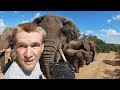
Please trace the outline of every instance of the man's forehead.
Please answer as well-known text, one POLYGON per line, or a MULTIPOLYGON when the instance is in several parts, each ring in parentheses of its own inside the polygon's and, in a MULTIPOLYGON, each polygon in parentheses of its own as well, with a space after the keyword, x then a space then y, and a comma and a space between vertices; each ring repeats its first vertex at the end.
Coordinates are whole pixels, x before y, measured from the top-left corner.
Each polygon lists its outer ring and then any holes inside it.
POLYGON ((38 44, 37 45, 41 43, 36 41, 34 42, 28 42, 30 43, 22 41, 18 41, 17 44, 20 45, 18 44, 23 45, 31 44, 29 45, 36 44, 34 45, 38 44))
POLYGON ((30 33, 23 31, 21 31, 16 34, 16 38, 29 38, 27 39, 32 38, 30 39, 34 38, 32 39, 37 38, 41 38, 42 36, 43 35, 37 32, 28 32, 30 33))
POLYGON ((16 40, 19 41, 30 41, 35 42, 36 41, 37 42, 42 40, 41 36, 42 38, 42 36, 37 33, 19 33, 17 34, 16 35, 16 40))

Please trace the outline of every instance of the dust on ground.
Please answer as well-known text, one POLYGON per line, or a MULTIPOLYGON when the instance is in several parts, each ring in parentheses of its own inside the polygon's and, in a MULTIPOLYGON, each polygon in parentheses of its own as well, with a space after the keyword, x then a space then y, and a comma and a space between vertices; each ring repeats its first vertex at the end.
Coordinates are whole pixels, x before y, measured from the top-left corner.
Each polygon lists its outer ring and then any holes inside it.
POLYGON ((116 54, 115 52, 112 52, 108 53, 100 53, 96 55, 95 59, 96 60, 92 62, 88 65, 84 65, 83 68, 80 68, 79 73, 75 73, 76 79, 120 79, 120 58, 116 58, 116 54))

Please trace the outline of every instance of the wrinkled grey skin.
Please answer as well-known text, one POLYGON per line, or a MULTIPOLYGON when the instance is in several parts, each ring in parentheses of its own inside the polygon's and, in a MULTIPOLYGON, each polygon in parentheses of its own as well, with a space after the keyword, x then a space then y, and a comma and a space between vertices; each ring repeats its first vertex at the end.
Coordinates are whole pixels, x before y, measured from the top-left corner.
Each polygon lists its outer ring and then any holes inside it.
POLYGON ((0 50, 9 48, 11 45, 12 40, 12 36, 13 28, 8 27, 7 29, 6 27, 0 36, 0 50))
POLYGON ((76 40, 78 39, 80 34, 79 30, 76 26, 72 21, 60 16, 54 15, 53 15, 47 14, 49 15, 45 15, 37 18, 33 20, 33 23, 37 23, 40 26, 45 29, 47 34, 45 39, 45 43, 42 59, 39 61, 42 63, 41 66, 41 68, 43 64, 43 66, 42 70, 45 76, 49 79, 52 77, 50 77, 49 68, 49 64, 54 62, 58 62, 61 58, 61 56, 58 50, 63 48, 63 45, 68 43, 68 42, 72 40, 76 40))
MULTIPOLYGON (((94 53, 92 54, 92 58, 91 61, 94 61, 95 59, 95 54, 96 50, 95 45, 92 41, 86 40, 71 40, 69 43, 64 45, 63 52, 67 49, 71 49, 78 50, 82 49, 88 52, 90 57, 90 52, 94 53)), ((89 62, 88 63, 89 65, 89 62)))
MULTIPOLYGON (((4 49, 6 49, 12 46, 12 36, 13 28, 8 27, 4 29, 4 30, 0 36, 0 51, 4 49)), ((4 69, 6 65, 5 66, 5 61, 4 57, 5 59, 4 53, 6 52, 2 52, 1 54, 0 52, 0 63, 2 72, 4 72, 4 69)))
POLYGON ((66 49, 64 53, 67 60, 72 66, 73 64, 74 69, 75 67, 75 72, 78 73, 79 73, 79 68, 82 67, 83 67, 84 63, 84 59, 86 62, 86 64, 90 63, 89 53, 86 51, 82 49, 81 50, 67 49, 67 51, 66 49))

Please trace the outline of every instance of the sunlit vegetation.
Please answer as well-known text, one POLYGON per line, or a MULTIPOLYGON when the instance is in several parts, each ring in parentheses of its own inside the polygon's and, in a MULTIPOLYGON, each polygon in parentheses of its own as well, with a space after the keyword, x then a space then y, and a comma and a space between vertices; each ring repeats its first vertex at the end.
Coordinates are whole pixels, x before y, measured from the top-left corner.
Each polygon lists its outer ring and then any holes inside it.
POLYGON ((99 37, 92 35, 86 35, 84 33, 80 39, 87 39, 93 41, 96 47, 96 50, 99 54, 99 52, 104 53, 110 53, 108 52, 112 51, 120 53, 120 44, 112 44, 106 43, 102 40, 97 38, 99 37))

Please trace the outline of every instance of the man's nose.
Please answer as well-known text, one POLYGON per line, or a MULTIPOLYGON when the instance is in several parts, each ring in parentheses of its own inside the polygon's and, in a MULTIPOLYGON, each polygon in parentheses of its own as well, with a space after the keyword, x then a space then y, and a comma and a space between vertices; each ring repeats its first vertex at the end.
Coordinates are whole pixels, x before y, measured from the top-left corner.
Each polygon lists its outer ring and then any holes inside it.
POLYGON ((30 46, 28 46, 25 53, 25 56, 28 58, 32 57, 33 54, 32 49, 30 46))

